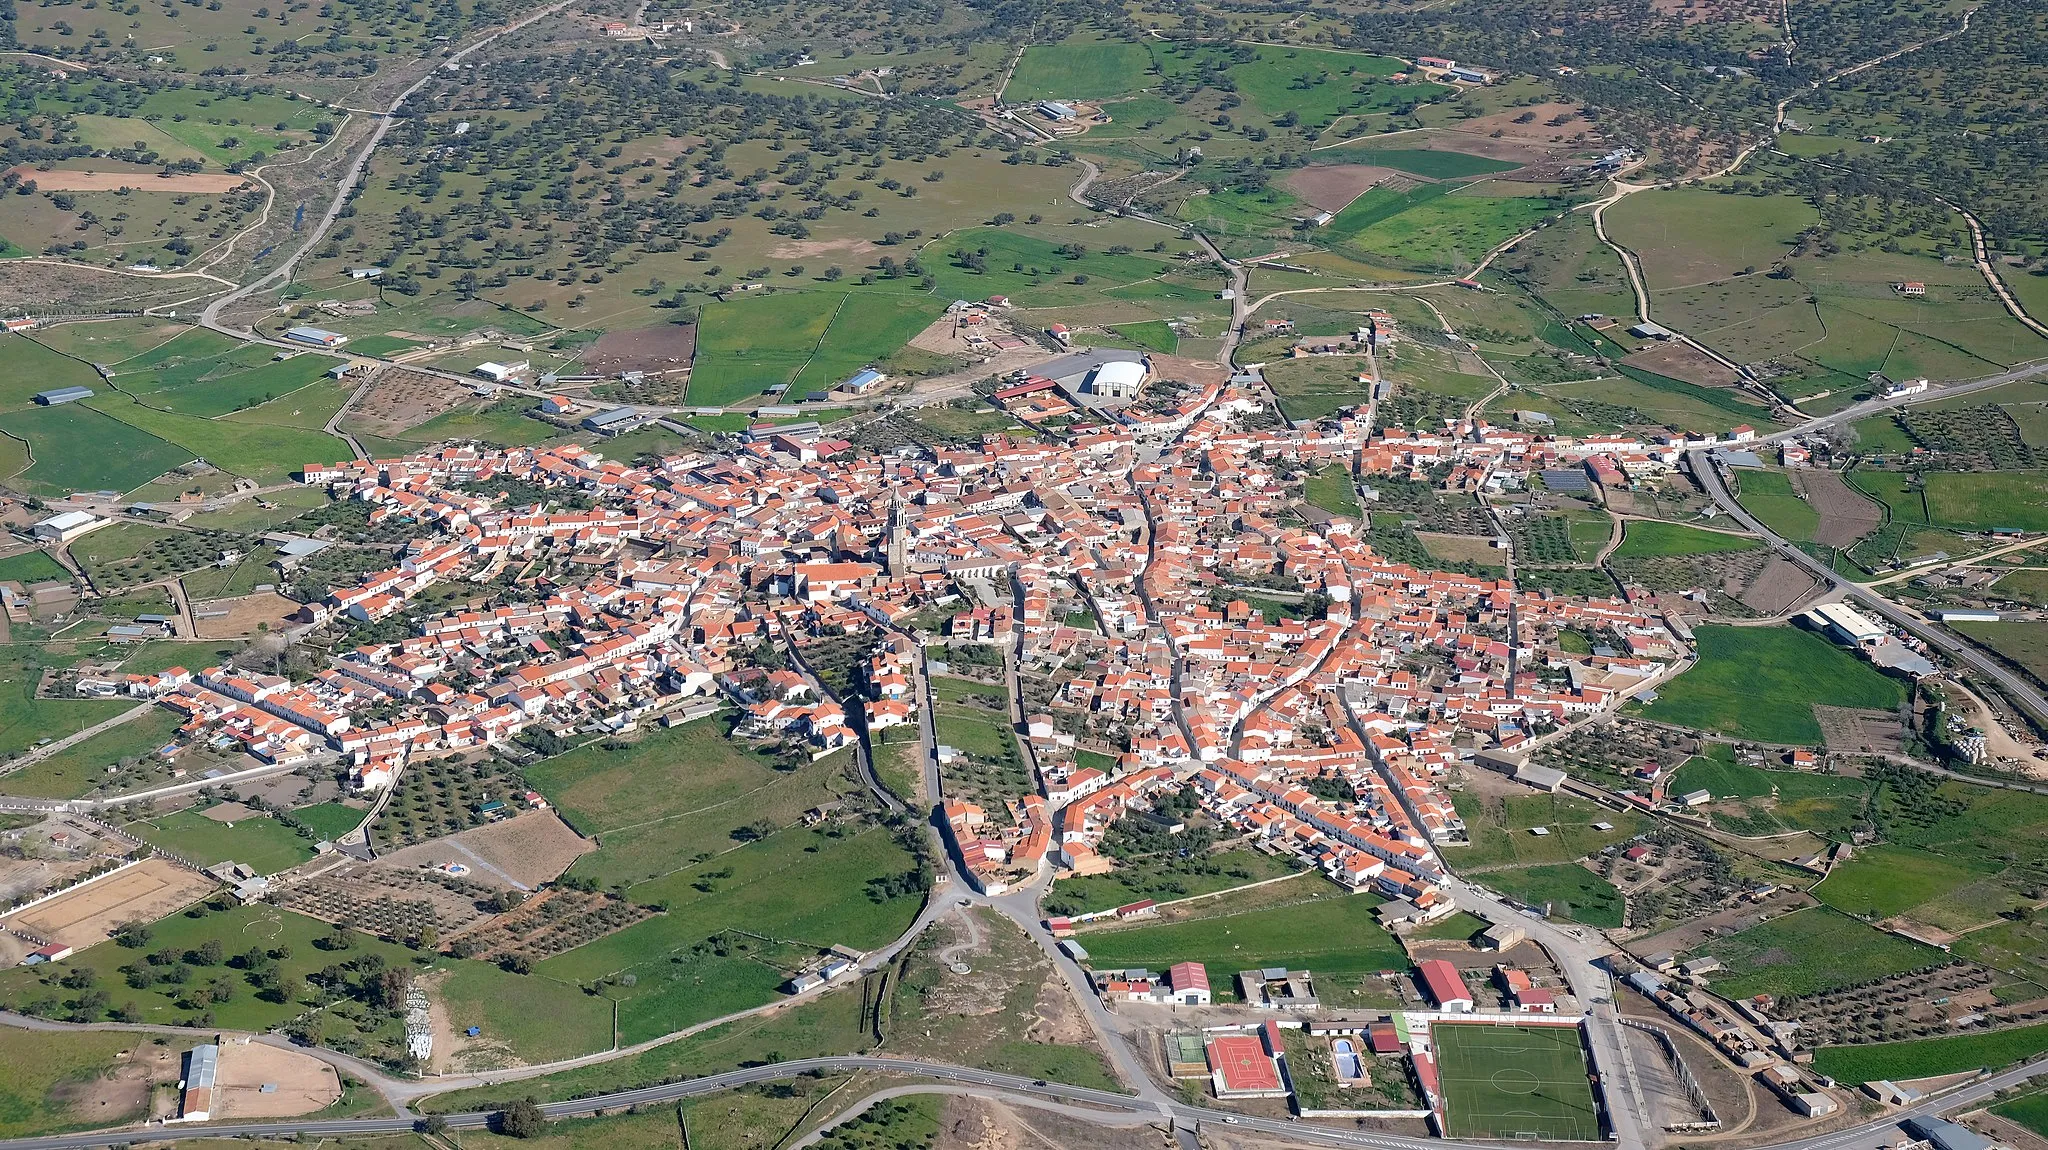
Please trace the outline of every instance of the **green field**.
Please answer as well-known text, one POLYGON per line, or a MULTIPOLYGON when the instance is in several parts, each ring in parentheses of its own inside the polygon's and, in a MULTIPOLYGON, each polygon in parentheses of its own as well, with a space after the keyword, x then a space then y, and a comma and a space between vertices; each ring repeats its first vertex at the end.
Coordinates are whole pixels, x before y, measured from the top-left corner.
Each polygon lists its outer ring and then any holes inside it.
POLYGON ((1550 907, 1549 917, 1610 929, 1623 926, 1624 898, 1610 882, 1584 867, 1573 864, 1561 864, 1488 870, 1481 877, 1485 885, 1526 905, 1550 907))
POLYGON ((1577 1026, 1498 1026, 1489 1024, 1437 1022, 1430 1028, 1445 1104, 1446 1133, 1453 1138, 1531 1138, 1591 1142, 1601 1138, 1602 1128, 1589 1077, 1588 1064, 1577 1026))
POLYGON ((1676 189, 1647 192, 1624 198, 1605 213, 1606 225, 1616 241, 1637 254, 1652 293, 1738 274, 1746 267, 1767 268, 1785 253, 1801 231, 1817 222, 1816 210, 1797 197, 1730 195, 1703 189, 1676 189))
POLYGON ((1453 792, 1455 807, 1467 826, 1469 843, 1449 849, 1448 858, 1461 873, 1480 875, 1501 867, 1536 867, 1568 863, 1649 830, 1650 820, 1634 812, 1617 812, 1587 800, 1556 794, 1521 794, 1498 799, 1483 798, 1469 789, 1453 792), (1547 828, 1550 834, 1538 836, 1530 832, 1537 827, 1547 828), (1606 822, 1613 828, 1602 832, 1592 824, 1606 822))
POLYGON ((80 797, 109 779, 108 767, 124 760, 147 755, 173 740, 183 720, 171 711, 154 707, 146 713, 6 775, 0 775, 0 792, 23 797, 66 799, 80 797))
POLYGON ((669 911, 536 965, 536 974, 571 983, 607 983, 604 994, 618 1002, 620 1031, 628 1043, 768 1001, 800 960, 836 942, 867 949, 894 938, 915 915, 923 894, 883 893, 868 883, 914 872, 919 861, 890 829, 853 819, 800 827, 804 811, 860 791, 845 753, 792 765, 723 735, 723 720, 709 717, 674 729, 651 729, 629 744, 594 743, 530 767, 525 776, 581 832, 599 838, 601 849, 580 859, 569 873, 623 889, 632 901, 669 911))
POLYGON ((795 291, 707 305, 700 322, 694 372, 689 385, 689 402, 717 406, 733 404, 777 384, 789 384, 792 399, 812 390, 827 391, 869 364, 899 349, 941 313, 928 299, 861 291, 795 291))
POLYGON ((30 550, 0 559, 0 582, 17 581, 25 585, 54 580, 68 581, 71 577, 69 572, 44 550, 30 550))
POLYGON ((1006 102, 1014 103, 1041 100, 1090 100, 1121 95, 1154 82, 1152 56, 1144 45, 1119 41, 1099 41, 1076 38, 1056 44, 1032 46, 1025 51, 1003 93, 1006 102))
POLYGON ((183 811, 130 825, 131 832, 153 844, 206 867, 230 860, 250 866, 263 875, 285 870, 313 857, 312 842, 268 816, 246 818, 229 825, 194 811, 183 811))
POLYGON ((2048 1024, 1976 1033, 1952 1037, 1865 1045, 1825 1047, 1815 1050, 1814 1069, 1844 1082, 1858 1083, 1876 1080, 1903 1081, 1961 1072, 1983 1067, 2001 1067, 2048 1051, 2048 1024))
POLYGON ((1823 734, 1812 710, 1813 704, 1884 710, 1896 708, 1904 697, 1903 687, 1848 652, 1814 634, 1789 627, 1754 627, 1702 626, 1695 631, 1700 662, 1661 688, 1656 699, 1640 712, 1654 720, 1781 744, 1818 744, 1823 734))
POLYGON ((1612 555, 1614 559, 1649 558, 1748 551, 1763 546, 1756 538, 1711 531, 1655 520, 1633 519, 1625 523, 1623 540, 1612 555))
POLYGON ((1672 777, 1666 790, 1675 796, 1704 788, 1715 798, 1709 810, 1716 828, 1744 836, 1764 836, 1802 831, 1846 837, 1863 814, 1872 785, 1860 779, 1805 771, 1764 769, 1735 762, 1731 747, 1715 743, 1706 754, 1689 759, 1672 777))
POLYGON ((116 700, 42 699, 35 694, 42 667, 50 660, 40 648, 27 644, 0 645, 0 757, 15 754, 45 739, 62 738, 133 708, 131 702, 116 700))
POLYGON ((1992 1113, 2016 1123, 2044 1137, 2048 1137, 2048 1093, 2034 1092, 1990 1107, 1992 1113))
POLYGON ((579 859, 571 873, 609 884, 649 882, 674 872, 699 851, 717 852, 734 846, 733 830, 765 818, 784 828, 799 821, 803 812, 852 790, 843 754, 792 770, 779 770, 777 760, 723 734, 723 719, 712 717, 674 728, 649 730, 627 746, 610 748, 596 742, 528 768, 526 778, 580 834, 601 840, 602 848, 579 859))
POLYGON ((1885 932, 1827 907, 1808 907, 1698 946, 1691 957, 1710 955, 1721 960, 1728 970, 1710 977, 1716 993, 1733 1000, 1767 992, 1776 996, 1799 995, 1859 985, 1882 977, 1949 961, 1941 951, 1885 932))
POLYGON ((1311 504, 1335 515, 1359 518, 1363 515, 1352 477, 1343 465, 1334 464, 1305 478, 1304 484, 1304 498, 1311 504))
POLYGON ((1518 164, 1450 150, 1411 148, 1386 148, 1365 144, 1318 150, 1316 160, 1323 163, 1350 163, 1391 168, 1433 180, 1456 180, 1513 170, 1518 164))
POLYGON ((1344 987, 1384 970, 1405 969, 1410 963, 1394 939, 1377 922, 1372 911, 1382 901, 1369 895, 1330 894, 1292 905, 1230 913, 1227 898, 1217 900, 1216 917, 1087 933, 1081 940, 1096 968, 1146 967, 1160 970, 1180 961, 1197 961, 1207 966, 1218 1001, 1235 1000, 1234 974, 1240 970, 1273 966, 1306 967, 1318 977, 1318 992, 1325 1002, 1342 1002, 1344 987))
POLYGON ((102 395, 89 400, 50 407, 31 407, 0 413, 0 429, 29 442, 35 462, 19 478, 29 489, 49 494, 104 490, 127 492, 193 459, 195 453, 111 417, 85 404, 102 402, 102 395))
POLYGON ((1818 512, 1794 491, 1786 472, 1745 469, 1739 472, 1740 504, 1771 530, 1789 540, 1800 541, 1811 540, 1819 522, 1818 512))
POLYGON ((1995 863, 1975 858, 1954 859, 1890 845, 1861 847, 1852 859, 1831 869, 1828 878, 1813 889, 1813 895, 1829 906, 1860 917, 1885 918, 1937 900, 1982 879, 1997 868, 1995 863))
POLYGON ((331 841, 337 839, 360 826, 366 814, 364 810, 332 802, 294 809, 290 816, 310 828, 318 839, 331 841))

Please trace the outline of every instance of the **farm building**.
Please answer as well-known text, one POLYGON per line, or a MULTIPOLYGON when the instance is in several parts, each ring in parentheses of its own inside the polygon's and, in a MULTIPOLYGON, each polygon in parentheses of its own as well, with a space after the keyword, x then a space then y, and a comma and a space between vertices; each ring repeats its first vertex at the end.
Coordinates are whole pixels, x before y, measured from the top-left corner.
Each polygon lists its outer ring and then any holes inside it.
POLYGON ((588 416, 582 420, 582 425, 585 429, 608 435, 620 434, 638 425, 639 413, 634 409, 621 407, 588 416))
POLYGON ((81 386, 70 386, 62 388, 46 390, 35 394, 34 403, 45 406, 53 406, 78 400, 92 396, 94 393, 92 389, 81 386))
POLYGON ((372 280, 381 279, 385 269, 379 267, 351 268, 348 274, 352 280, 372 280))
POLYGON ((1470 991, 1453 964, 1443 959, 1432 959, 1419 964, 1418 971, 1424 989, 1440 1010, 1453 1013, 1471 1013, 1476 1003, 1470 991))
POLYGON ((1038 102, 1035 109, 1047 119, 1057 122, 1071 121, 1077 118, 1077 111, 1071 106, 1061 102, 1046 100, 1038 102))
POLYGON ((340 347, 350 341, 348 336, 323 329, 307 326, 296 326, 286 330, 284 336, 287 340, 319 347, 332 348, 340 347))
POLYGON ((177 1121, 202 1122, 210 1118, 213 1101, 212 1097, 217 1078, 220 1048, 217 1044, 204 1044, 194 1047, 187 1055, 187 1064, 182 1086, 181 1109, 177 1121))
POLYGON ((479 364, 472 370, 472 374, 495 383, 504 383, 519 373, 528 370, 530 365, 527 361, 505 364, 489 361, 479 364))
POLYGON ((853 394, 862 394, 884 382, 887 376, 869 367, 857 373, 840 384, 840 389, 853 394))
POLYGON ((63 543, 68 542, 109 523, 109 519, 86 512, 74 510, 61 513, 36 523, 32 530, 36 539, 63 543))

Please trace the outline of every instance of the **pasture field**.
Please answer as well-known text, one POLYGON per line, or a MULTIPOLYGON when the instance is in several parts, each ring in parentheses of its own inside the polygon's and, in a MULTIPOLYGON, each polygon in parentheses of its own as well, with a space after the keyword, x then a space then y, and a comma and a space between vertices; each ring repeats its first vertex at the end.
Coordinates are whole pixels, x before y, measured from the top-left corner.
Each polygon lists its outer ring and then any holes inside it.
POLYGON ((571 983, 535 976, 510 976, 483 961, 457 964, 447 978, 436 985, 432 994, 446 1008, 451 1026, 458 1032, 474 1025, 482 1029, 481 1041, 509 1046, 521 1059, 533 1062, 559 1060, 610 1048, 612 1037, 611 1004, 571 983))
POLYGON ((312 829, 317 838, 331 841, 337 839, 360 826, 367 812, 335 801, 291 810, 291 817, 312 829))
POLYGON ((2048 680, 2048 622, 2034 621, 2013 621, 1993 623, 1959 622, 1946 624, 1952 629, 2019 666, 2038 679, 2048 680))
POLYGON ((62 738, 131 709, 131 704, 122 700, 43 699, 34 694, 44 665, 63 665, 63 658, 53 660, 39 647, 26 643, 0 644, 0 756, 11 756, 45 739, 62 738))
POLYGON ((1640 712, 1649 719, 1775 743, 1818 744, 1823 734, 1811 708, 1816 704, 1889 710, 1897 707, 1904 696, 1899 684, 1818 635, 1788 627, 1752 627, 1704 626, 1696 629, 1699 663, 1659 689, 1657 699, 1640 712))
POLYGON ((706 305, 700 321, 694 374, 689 385, 690 402, 718 406, 732 405, 777 384, 787 384, 798 397, 806 390, 827 390, 865 365, 898 349, 940 313, 926 301, 872 293, 805 291, 706 305))
POLYGON ((1295 904, 1233 913, 1228 896, 1213 901, 1214 916, 1186 921, 1088 932, 1082 940, 1097 968, 1144 967, 1163 970, 1177 961, 1198 961, 1208 966, 1217 1001, 1236 1001, 1235 971, 1272 966, 1306 967, 1317 975, 1319 995, 1327 1002, 1345 1003, 1348 987, 1383 970, 1405 969, 1409 964, 1404 952, 1372 915, 1382 900, 1370 895, 1337 893, 1324 888, 1320 896, 1295 904))
POLYGON ((2021 569, 2001 577, 1990 589, 1995 597, 2002 597, 2015 602, 2036 606, 2048 605, 2048 570, 2034 569, 2021 569))
POLYGON ((221 470, 268 485, 286 482, 309 462, 348 458, 349 452, 345 441, 322 432, 293 427, 211 419, 162 411, 116 396, 97 396, 82 402, 137 431, 174 446, 173 454, 183 452, 181 463, 198 456, 221 470))
POLYGON ((36 330, 33 342, 88 363, 116 364, 143 354, 192 330, 185 324, 152 318, 130 318, 88 322, 68 323, 36 330))
POLYGON ((2028 531, 2048 531, 2048 471, 2002 471, 1994 472, 1928 472, 1924 477, 1925 520, 1932 525, 1968 531, 1981 531, 2001 527, 2013 527, 2028 531))
POLYGON ((195 453, 107 415, 79 401, 52 407, 26 408, 0 414, 0 429, 27 441, 35 462, 18 477, 28 490, 49 494, 104 490, 128 492, 193 459, 195 453))
POLYGON ((1591 802, 1562 795, 1513 795, 1500 799, 1483 798, 1470 790, 1452 792, 1454 804, 1468 827, 1469 844, 1447 847, 1447 857, 1461 873, 1484 874, 1497 868, 1557 865, 1590 855, 1611 844, 1629 839, 1649 828, 1649 821, 1633 812, 1616 812, 1591 802), (1602 832, 1592 825, 1597 822, 1611 823, 1614 829, 1602 832), (1551 832, 1541 837, 1530 832, 1539 826, 1551 832))
POLYGON ((1535 1138, 1572 1141, 1597 1141, 1603 1133, 1589 1077, 1588 1064, 1578 1028, 1569 1026, 1497 1026, 1487 1023, 1439 1023, 1430 1031, 1444 1093, 1446 1134, 1454 1138, 1535 1138))
POLYGON ((1502 269, 1563 316, 1595 315, 1633 317, 1635 306, 1626 271, 1613 251, 1600 241, 1587 213, 1575 213, 1526 240, 1494 267, 1502 269))
POLYGON ((77 1105, 73 1090, 102 1076, 121 1054, 149 1041, 145 1036, 113 1033, 10 1031, 7 1042, 0 1045, 0 1137, 13 1138, 52 1134, 93 1126, 107 1126, 142 1117, 149 1091, 136 1091, 126 1110, 85 1112, 77 1105))
POLYGON ((1323 889, 1322 884, 1283 859, 1251 850, 1233 849, 1209 855, 1200 860, 1201 869, 1160 865, 1151 859, 1119 860, 1115 869, 1103 875, 1061 877, 1046 896, 1045 909, 1050 913, 1081 913, 1110 909, 1148 898, 1162 901, 1212 893, 1292 874, 1304 874, 1300 890, 1323 889))
MULTIPOLYGON (((1339 230, 1351 208, 1330 225, 1340 251, 1365 259, 1426 271, 1461 272, 1473 267, 1488 251, 1547 217, 1557 215, 1569 207, 1569 202, 1533 196, 1510 196, 1461 191, 1427 197, 1343 235, 1339 230)), ((1368 203, 1378 191, 1353 202, 1363 220, 1382 208, 1368 203)))
POLYGON ((1024 53, 1002 94, 1006 102, 1016 103, 1040 100, 1094 100, 1126 94, 1157 82, 1152 55, 1144 44, 1076 37, 1057 44, 1030 46, 1024 53))
POLYGON ((673 728, 650 730, 628 744, 591 743, 526 769, 526 782, 544 795, 580 834, 602 841, 602 849, 579 858, 572 873, 608 884, 650 882, 689 864, 693 855, 732 848, 734 830, 766 818, 781 828, 796 823, 805 811, 851 788, 843 755, 785 770, 773 755, 723 735, 723 720, 716 716, 673 728))
POLYGON ((1815 897, 1830 906, 1860 917, 1885 918, 1943 898, 1992 874, 1997 865, 1981 858, 1944 856, 1888 845, 1862 847, 1851 860, 1832 869, 1826 879, 1812 890, 1815 897))
POLYGON ((1284 358, 1269 363, 1263 374, 1281 402, 1285 415, 1291 419, 1309 419, 1329 415, 1344 407, 1364 405, 1370 398, 1370 385, 1357 382, 1357 376, 1367 368, 1363 357, 1307 357, 1298 359, 1284 358))
POLYGON ((2048 1024, 1976 1033, 1951 1037, 1864 1045, 1823 1047, 1815 1051, 1814 1069, 1848 1084, 1878 1080, 1903 1081, 1967 1071, 1982 1067, 2001 1067, 2048 1051, 2048 1024))
POLYGON ((1605 928, 1618 928, 1623 925, 1624 897, 1610 882, 1584 867, 1572 863, 1518 868, 1501 868, 1484 872, 1482 880, 1487 886, 1526 905, 1549 906, 1549 917, 1605 928))
POLYGON ((724 851, 661 878, 629 887, 627 897, 638 903, 667 906, 667 912, 535 965, 536 974, 578 984, 612 980, 604 993, 618 1002, 621 1041, 632 1043, 768 1001, 794 972, 794 963, 836 943, 869 950, 895 938, 917 914, 924 892, 886 896, 868 883, 913 871, 918 859, 887 830, 876 826, 852 831, 829 824, 815 829, 790 828, 724 851))
POLYGON ((1395 147, 1383 147, 1370 144, 1354 144, 1317 150, 1316 161, 1323 163, 1349 163, 1390 168, 1435 181, 1457 181, 1514 170, 1518 164, 1446 149, 1395 147))
POLYGON ((1709 190, 1682 188, 1647 191, 1626 197, 1604 212, 1609 235, 1638 256, 1648 286, 1653 293, 1736 276, 1746 268, 1765 270, 1786 253, 1802 231, 1818 222, 1818 213, 1802 199, 1789 195, 1762 196, 1729 194, 1709 190))
POLYGON ((1749 536, 1710 531, 1662 521, 1637 519, 1626 521, 1622 542, 1613 554, 1614 559, 1667 557, 1724 553, 1754 550, 1763 546, 1758 540, 1749 536))
POLYGON ((1858 779, 1799 771, 1767 770, 1734 762, 1726 744, 1715 744, 1708 754, 1691 758, 1672 776, 1667 792, 1678 795, 1705 788, 1715 799, 1707 809, 1716 828, 1738 835, 1758 837, 1804 830, 1823 834, 1846 833, 1861 816, 1873 787, 1858 779))
POLYGON ((182 722, 170 710, 155 709, 9 774, 0 775, 0 793, 23 797, 65 799, 80 797, 113 778, 107 768, 124 760, 148 755, 173 740, 182 722))
MULTIPOLYGON (((40 1000, 71 997, 57 982, 67 970, 90 968, 117 1003, 132 1003, 142 1021, 163 1025, 190 1024, 203 1010, 196 1005, 186 1005, 187 985, 161 981, 146 987, 130 987, 120 969, 154 950, 168 949, 175 955, 197 950, 208 940, 218 941, 227 956, 241 955, 253 947, 290 948, 291 954, 277 963, 282 974, 300 980, 332 963, 376 953, 395 966, 409 965, 409 953, 402 947, 358 933, 349 952, 341 955, 315 944, 333 933, 328 923, 262 904, 217 911, 202 904, 153 923, 147 952, 105 943, 80 951, 65 963, 0 971, 0 1000, 12 1008, 40 1000)), ((216 1027, 261 1032, 297 1016, 307 1008, 299 1002, 272 1002, 246 985, 226 1000, 210 1004, 216 1027)), ((203 981, 242 973, 227 968, 195 966, 191 973, 203 981)))
MULTIPOLYGON (((2048 799, 2025 792, 1988 789, 1963 783, 1941 783, 1927 776, 1904 773, 1887 774, 1876 811, 1889 843, 1926 857, 1927 884, 1948 884, 1948 890, 1912 909, 1912 916, 1949 931, 1978 927, 2036 901, 2038 876, 2048 865, 2048 799), (1955 870, 1967 871, 1972 881, 1960 882, 1955 870)), ((1917 872, 1908 867, 1906 882, 1917 872)))
POLYGON ((1739 475, 1741 505, 1769 528, 1787 539, 1798 541, 1811 540, 1819 524, 1819 513, 1794 491, 1787 475, 1782 471, 1743 469, 1739 475))
POLYGON ((1744 421, 1761 427, 1769 419, 1768 410, 1743 404, 1735 411, 1714 401, 1723 399, 1725 394, 1675 382, 1663 383, 1643 372, 1633 376, 1601 379, 1545 386, 1543 396, 1563 403, 1568 409, 1579 404, 1611 405, 1622 424, 1652 423, 1687 431, 1724 433, 1744 421))
POLYGON ((55 580, 70 580, 71 574, 44 550, 29 550, 0 559, 0 581, 16 581, 25 585, 55 580))
POLYGON ((241 645, 235 641, 190 641, 158 640, 131 649, 131 653, 118 666, 122 672, 138 674, 149 674, 179 666, 195 671, 209 666, 225 663, 241 645))
POLYGON ((1692 956, 1712 955, 1729 969, 1713 978, 1714 992, 1732 999, 1767 993, 1777 996, 1799 995, 1863 984, 1878 978, 1945 962, 1948 958, 1938 949, 1889 934, 1825 906, 1804 908, 1701 945, 1692 956))
POLYGON ((1142 321, 1117 325, 1111 330, 1128 341, 1144 348, 1170 355, 1178 350, 1178 336, 1172 327, 1164 321, 1142 321))
POLYGON ((204 867, 231 860, 250 866, 263 875, 288 869, 313 857, 312 842, 269 816, 246 817, 231 824, 214 820, 195 810, 186 810, 129 825, 129 831, 159 847, 174 852, 204 867))

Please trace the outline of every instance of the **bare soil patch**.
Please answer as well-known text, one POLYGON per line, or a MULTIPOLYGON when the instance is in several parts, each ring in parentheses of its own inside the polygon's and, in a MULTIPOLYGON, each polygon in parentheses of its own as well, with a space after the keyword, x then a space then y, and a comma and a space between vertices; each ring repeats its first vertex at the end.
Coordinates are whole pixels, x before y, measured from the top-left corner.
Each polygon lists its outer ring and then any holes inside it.
POLYGON ((1827 749, 1832 753, 1882 753, 1897 754, 1903 751, 1903 733, 1898 716, 1891 712, 1837 707, 1814 703, 1813 712, 1823 731, 1827 749))
POLYGON ((1061 1114, 965 1096, 944 1096, 940 1109, 937 1146, 949 1150, 1151 1150, 1157 1150, 1162 1143, 1158 1131, 1145 1125, 1130 1128, 1103 1126, 1061 1114))
POLYGON ((141 1117, 155 1117, 146 1113, 156 1086, 175 1083, 180 1069, 180 1051, 176 1045, 156 1046, 145 1040, 133 1048, 117 1053, 113 1065, 101 1076, 58 1084, 51 1092, 51 1101, 60 1104, 79 1125, 107 1126, 141 1117))
POLYGON ((1552 149, 1564 147, 1596 147, 1599 141, 1599 130, 1595 124, 1581 116, 1582 107, 1569 101, 1551 101, 1545 103, 1511 108, 1460 123, 1456 130, 1461 134, 1481 136, 1492 142, 1503 141, 1552 149), (1553 125, 1551 121, 1567 116, 1563 123, 1553 125), (1525 115, 1533 115, 1533 119, 1518 123, 1525 115))
POLYGON ((475 398, 469 391, 445 379, 399 368, 387 368, 376 374, 367 390, 349 407, 344 423, 350 430, 389 439, 475 398))
POLYGON ((239 802, 229 802, 215 805, 202 812, 204 816, 214 821, 230 825, 250 818, 261 816, 260 812, 239 802))
POLYGON ((6 917, 3 925, 79 949, 104 940, 117 925, 130 920, 152 922, 199 899, 217 887, 215 881, 156 857, 57 898, 6 917))
POLYGON ((1223 382, 1228 378, 1230 370, 1217 363, 1155 353, 1152 357, 1154 377, 1159 380, 1176 380, 1204 387, 1223 382))
POLYGON ((1848 547, 1876 529, 1882 523, 1883 511, 1878 505, 1848 485, 1837 472, 1822 469, 1791 471, 1792 485, 1804 494, 1819 516, 1814 540, 1819 546, 1848 547))
POLYGON ((332 1066, 303 1053, 245 1041, 222 1045, 216 1084, 216 1117, 245 1118, 291 1117, 323 1109, 341 1098, 341 1085, 332 1066))
POLYGON ((835 255, 854 256, 864 255, 880 250, 876 244, 863 238, 844 238, 828 240, 797 240, 785 241, 770 249, 768 253, 772 258, 783 259, 816 258, 835 255))
POLYGON ((1777 27, 1778 7, 1763 0, 1651 0, 1650 11, 1663 16, 1676 16, 1689 25, 1711 23, 1750 23, 1773 29, 1777 27))
POLYGON ((561 875, 579 856, 597 849, 597 842, 581 837, 551 810, 525 812, 515 817, 406 848, 385 857, 388 864, 399 866, 439 866, 450 863, 469 866, 471 880, 500 887, 518 884, 532 889, 561 875))
POLYGON ((1491 538, 1475 536, 1417 532, 1417 537, 1432 556, 1445 562, 1468 562, 1480 564, 1498 564, 1502 553, 1493 547, 1491 538))
POLYGON ((1385 167, 1351 164, 1309 165, 1290 174, 1283 183, 1287 189, 1319 209, 1338 212, 1359 195, 1385 181, 1398 177, 1400 173, 1385 167))
POLYGON ((1782 558, 1772 557, 1741 596, 1741 603, 1764 615, 1781 615, 1817 590, 1817 582, 1805 570, 1782 558))
POLYGON ((581 361, 586 374, 612 374, 628 371, 659 372, 686 368, 692 363, 696 338, 696 326, 692 324, 663 324, 629 331, 607 332, 587 350, 581 361))
POLYGON ((235 191, 252 183, 247 177, 229 174, 160 175, 155 173, 57 170, 43 171, 27 166, 17 166, 9 170, 25 181, 33 180, 39 190, 99 192, 130 188, 140 191, 216 194, 235 191))
POLYGON ((260 592, 247 596, 193 603, 194 623, 200 639, 242 638, 256 634, 260 624, 268 624, 271 631, 281 630, 302 605, 276 592, 260 592), (226 614, 211 614, 221 611, 226 614))
POLYGON ((1627 356, 1622 362, 1630 366, 1700 386, 1724 389, 1733 388, 1741 382, 1737 373, 1689 344, 1673 340, 1627 356))

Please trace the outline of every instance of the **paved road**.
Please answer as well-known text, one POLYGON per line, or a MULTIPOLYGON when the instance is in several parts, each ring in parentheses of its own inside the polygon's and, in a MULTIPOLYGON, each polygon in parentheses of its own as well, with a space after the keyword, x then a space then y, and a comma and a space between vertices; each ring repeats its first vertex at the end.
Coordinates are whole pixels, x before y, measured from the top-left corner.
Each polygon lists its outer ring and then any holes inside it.
MULTIPOLYGON (((1736 501, 1706 450, 1694 450, 1686 455, 1691 472, 1716 504, 1743 526, 1760 536, 1779 554, 1805 569, 1831 588, 1919 638, 1998 684, 2014 704, 2029 712, 2036 720, 2048 725, 2048 698, 2044 698, 2030 683, 1987 654, 1870 589, 1841 576, 1828 566, 1765 526, 1736 501)), ((2048 373, 2048 364, 2037 370, 2048 373)))
MULTIPOLYGON (((702 1078, 540 1106, 550 1118, 573 1117, 702 1096, 745 1085, 794 1078, 810 1073, 882 1072, 907 1074, 962 1088, 961 1093, 1007 1100, 1042 1100, 1077 1118, 1089 1113, 1080 1107, 1101 1107, 1112 1124, 1128 1124, 1128 1115, 1156 1113, 1178 1125, 1213 1125, 1272 1135, 1294 1145, 1368 1148, 1372 1150, 1444 1150, 1442 1140, 1321 1127, 1295 1121, 1226 1114, 1181 1103, 1153 1104, 1121 1094, 968 1068, 901 1058, 847 1056, 806 1059, 748 1068, 702 1078)), ((1760 1150, 1849 1150, 1895 1143, 1897 1121, 1907 1116, 1943 1113, 1965 1108, 2048 1068, 2046 1057, 1922 1103, 1887 1118, 1833 1134, 1791 1141, 1760 1150)), ((414 1129, 416 1118, 359 1118, 318 1121, 295 1120, 196 1127, 190 1133, 210 1137, 333 1137, 401 1133, 414 1129)), ((119 1130, 0 1141, 0 1150, 78 1150, 127 1144, 138 1139, 138 1129, 119 1130)), ((490 1118, 486 1111, 446 1115, 448 1127, 459 1130, 483 1128, 490 1118)), ((168 1129, 157 1125, 146 1130, 159 1135, 168 1129)), ((1622 1146, 1641 1146, 1645 1143, 1622 1141, 1622 1146)))

